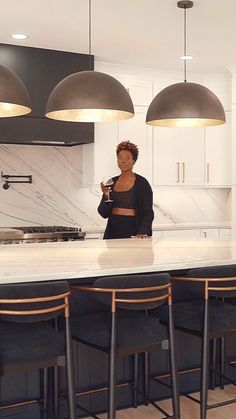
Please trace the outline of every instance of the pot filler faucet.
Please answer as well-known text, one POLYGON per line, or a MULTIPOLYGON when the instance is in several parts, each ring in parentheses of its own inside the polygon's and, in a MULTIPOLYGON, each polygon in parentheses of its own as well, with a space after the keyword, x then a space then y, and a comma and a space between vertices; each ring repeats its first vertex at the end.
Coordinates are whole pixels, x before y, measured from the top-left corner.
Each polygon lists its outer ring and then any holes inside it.
POLYGON ((4 174, 2 170, 1 173, 1 178, 4 182, 3 187, 3 189, 8 190, 10 186, 11 183, 32 183, 32 175, 12 175, 4 174))

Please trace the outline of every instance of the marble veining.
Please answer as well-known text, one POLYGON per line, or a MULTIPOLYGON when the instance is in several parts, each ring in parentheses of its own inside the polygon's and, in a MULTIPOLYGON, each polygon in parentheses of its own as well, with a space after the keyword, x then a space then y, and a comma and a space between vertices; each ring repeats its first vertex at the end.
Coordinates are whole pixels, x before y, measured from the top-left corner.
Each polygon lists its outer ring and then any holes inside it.
MULTIPOLYGON (((59 225, 78 226, 85 230, 99 229, 104 230, 106 221, 101 218, 97 212, 97 208, 101 195, 100 185, 94 185, 91 180, 87 186, 83 186, 88 180, 83 169, 83 147, 66 148, 54 147, 11 145, 0 145, 0 169, 9 174, 31 174, 33 178, 33 184, 14 184, 6 191, 0 186, 0 227, 27 225, 59 225)), ((214 189, 163 187, 153 187, 155 216, 154 225, 163 225, 174 226, 187 223, 196 225, 209 223, 220 224, 230 222, 230 189, 214 189)), ((91 171, 93 161, 91 156, 91 171)))
POLYGON ((181 240, 172 238, 164 238, 158 239, 152 238, 144 240, 136 239, 104 240, 90 240, 69 242, 49 243, 23 244, 0 246, 0 284, 63 279, 70 279, 89 278, 106 275, 114 275, 147 272, 156 272, 207 266, 236 264, 236 242, 229 242, 198 239, 182 238, 181 240))
POLYGON ((154 208, 154 212, 161 215, 164 219, 169 220, 170 223, 172 224, 176 224, 181 222, 181 220, 176 217, 169 212, 165 209, 163 208, 154 201, 153 206, 154 208))

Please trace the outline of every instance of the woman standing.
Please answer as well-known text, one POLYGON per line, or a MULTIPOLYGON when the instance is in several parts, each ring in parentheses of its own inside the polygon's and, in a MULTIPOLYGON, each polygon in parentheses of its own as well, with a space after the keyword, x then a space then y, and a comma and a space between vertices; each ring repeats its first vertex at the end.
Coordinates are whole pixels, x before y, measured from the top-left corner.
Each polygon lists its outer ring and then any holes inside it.
POLYGON ((123 141, 118 145, 116 150, 118 166, 121 171, 120 176, 113 177, 112 198, 112 202, 106 202, 109 195, 109 188, 101 184, 103 195, 98 210, 99 214, 104 218, 108 218, 106 229, 104 235, 103 239, 129 238, 133 236, 144 238, 152 235, 152 222, 154 217, 153 208, 153 196, 151 186, 145 178, 133 172, 133 167, 138 157, 139 152, 137 146, 129 141, 123 141))

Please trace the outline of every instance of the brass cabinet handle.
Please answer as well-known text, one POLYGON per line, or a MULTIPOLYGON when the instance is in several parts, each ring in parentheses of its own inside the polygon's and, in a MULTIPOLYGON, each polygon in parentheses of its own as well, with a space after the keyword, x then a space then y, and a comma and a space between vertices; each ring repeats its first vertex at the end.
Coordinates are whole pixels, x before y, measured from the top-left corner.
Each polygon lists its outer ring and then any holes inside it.
POLYGON ((182 183, 186 182, 185 181, 185 162, 182 162, 182 183))
POLYGON ((181 182, 180 181, 180 162, 177 162, 177 183, 181 182))

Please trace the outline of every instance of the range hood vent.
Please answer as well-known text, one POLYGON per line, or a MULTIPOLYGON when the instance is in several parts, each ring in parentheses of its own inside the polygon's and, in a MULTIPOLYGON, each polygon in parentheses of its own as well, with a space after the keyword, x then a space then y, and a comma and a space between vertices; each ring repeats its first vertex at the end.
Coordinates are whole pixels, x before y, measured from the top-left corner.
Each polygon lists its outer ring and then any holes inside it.
MULTIPOLYGON (((80 54, 37 48, 19 46, 4 44, 0 44, 0 63, 12 70, 21 78, 29 92, 32 108, 32 113, 26 116, 11 118, 0 118, 0 144, 19 144, 60 146, 69 147, 82 144, 94 142, 94 124, 56 121, 44 117, 47 100, 52 90, 62 79, 71 74, 89 69, 89 56, 85 54, 80 54)), ((91 65, 93 69, 93 56, 91 65)))

